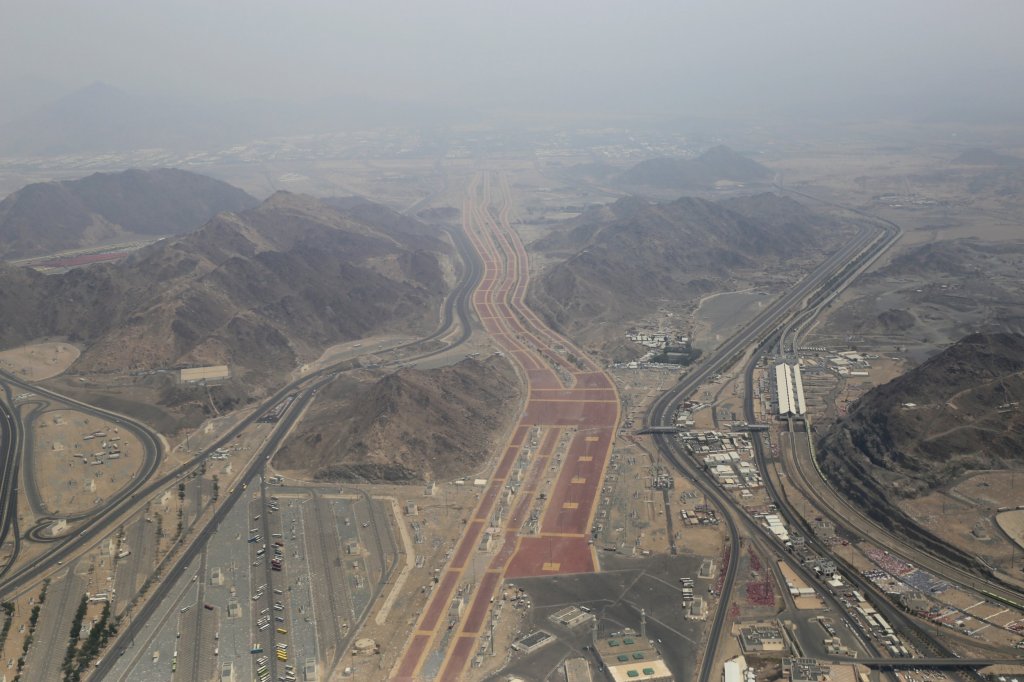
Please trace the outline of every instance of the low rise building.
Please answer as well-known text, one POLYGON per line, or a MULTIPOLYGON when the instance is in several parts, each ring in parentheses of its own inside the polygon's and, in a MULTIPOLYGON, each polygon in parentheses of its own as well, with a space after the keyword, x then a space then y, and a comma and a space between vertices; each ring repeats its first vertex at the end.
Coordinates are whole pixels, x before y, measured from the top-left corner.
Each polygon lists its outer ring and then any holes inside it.
POLYGON ((753 624, 740 629, 739 641, 742 650, 745 654, 784 651, 786 647, 785 637, 781 626, 777 624, 753 624))

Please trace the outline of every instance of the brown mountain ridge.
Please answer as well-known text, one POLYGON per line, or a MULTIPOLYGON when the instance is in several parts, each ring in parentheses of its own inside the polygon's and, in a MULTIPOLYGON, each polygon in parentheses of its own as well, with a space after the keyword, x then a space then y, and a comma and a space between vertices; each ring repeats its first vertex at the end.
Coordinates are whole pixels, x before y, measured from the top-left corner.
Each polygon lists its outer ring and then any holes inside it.
POLYGON ((444 264, 451 258, 451 247, 423 227, 418 235, 390 231, 309 197, 278 192, 256 208, 237 213, 222 213, 192 234, 154 244, 115 264, 99 264, 58 275, 44 275, 29 269, 0 264, 0 284, 7 295, 0 299, 0 348, 14 347, 44 337, 64 337, 83 348, 71 372, 122 372, 187 365, 228 364, 241 380, 255 385, 280 378, 301 362, 317 357, 327 345, 384 331, 422 333, 434 327, 438 307, 448 288, 444 264))
POLYGON ((486 460, 495 444, 490 440, 516 411, 520 398, 520 386, 510 363, 503 357, 494 355, 482 361, 468 358, 450 366, 428 370, 406 368, 367 383, 341 376, 319 392, 318 398, 275 457, 274 464, 279 469, 296 471, 319 480, 406 483, 450 479, 475 473, 486 460))
POLYGON ((829 482, 879 524, 898 533, 909 543, 929 549, 967 567, 979 568, 977 557, 945 542, 905 513, 899 504, 900 498, 916 498, 933 490, 954 486, 970 470, 1019 469, 1024 465, 1024 413, 1019 402, 1024 394, 1024 335, 1002 332, 969 335, 890 383, 873 388, 853 404, 847 416, 827 429, 818 442, 817 452, 821 467, 829 482))
POLYGON ((685 301, 728 287, 736 277, 765 278, 765 273, 785 264, 787 272, 771 276, 791 276, 794 262, 815 257, 830 250, 837 224, 832 219, 812 212, 794 200, 768 193, 716 202, 688 196, 671 202, 657 203, 632 196, 608 205, 592 208, 528 246, 550 262, 531 284, 529 302, 551 325, 582 342, 594 341, 609 324, 636 320, 655 309, 664 300, 685 301))
POLYGON ((628 187, 645 187, 675 189, 689 189, 708 188, 721 181, 748 183, 766 182, 772 178, 772 171, 766 167, 724 145, 717 145, 693 159, 670 157, 663 157, 645 160, 628 169, 617 177, 616 184, 628 187))
POLYGON ((31 184, 6 197, 0 204, 0 257, 11 259, 85 247, 140 237, 175 235, 193 231, 222 211, 241 211, 256 206, 258 201, 243 191, 228 184, 205 176, 176 169, 166 168, 146 171, 134 169, 116 173, 97 173, 77 180, 31 184))

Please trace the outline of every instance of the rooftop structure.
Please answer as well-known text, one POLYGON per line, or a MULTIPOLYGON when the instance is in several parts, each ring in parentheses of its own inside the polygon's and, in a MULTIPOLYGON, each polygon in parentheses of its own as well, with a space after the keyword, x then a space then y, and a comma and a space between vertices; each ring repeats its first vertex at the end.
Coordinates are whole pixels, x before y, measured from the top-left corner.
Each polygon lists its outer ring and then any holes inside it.
POLYGON ((746 653, 761 652, 777 652, 785 649, 785 641, 782 630, 778 625, 757 624, 741 628, 739 638, 742 650, 746 653))
POLYGON ((867 669, 855 664, 848 664, 832 663, 809 658, 783 658, 783 668, 784 678, 797 682, 861 682, 869 677, 867 669))
POLYGON ((723 665, 723 682, 745 682, 745 675, 747 668, 747 664, 744 656, 740 655, 726 661, 723 665))
POLYGON ((799 364, 793 365, 786 363, 780 363, 775 366, 775 379, 779 405, 778 414, 784 416, 802 415, 806 413, 806 406, 799 364))
POLYGON ((635 680, 646 681, 650 680, 661 681, 674 679, 658 652, 642 632, 638 634, 627 628, 626 630, 611 637, 597 640, 595 648, 612 679, 617 682, 635 680))
POLYGON ((592 675, 589 662, 584 658, 579 657, 566 660, 564 665, 565 677, 566 682, 592 682, 592 675))
POLYGON ((608 672, 615 682, 631 682, 635 681, 652 682, 671 682, 674 678, 664 662, 660 659, 646 662, 641 661, 637 662, 608 666, 608 672))
POLYGON ((180 369, 180 383, 188 383, 202 381, 218 381, 230 378, 230 371, 228 366, 222 365, 217 366, 211 366, 188 368, 180 369))
POLYGON ((567 627, 574 627, 590 620, 594 618, 593 614, 585 611, 576 606, 569 606, 556 612, 549 617, 551 620, 567 627))
POLYGON ((542 630, 533 632, 513 643, 512 648, 518 651, 529 653, 538 649, 553 641, 554 637, 548 633, 542 630))

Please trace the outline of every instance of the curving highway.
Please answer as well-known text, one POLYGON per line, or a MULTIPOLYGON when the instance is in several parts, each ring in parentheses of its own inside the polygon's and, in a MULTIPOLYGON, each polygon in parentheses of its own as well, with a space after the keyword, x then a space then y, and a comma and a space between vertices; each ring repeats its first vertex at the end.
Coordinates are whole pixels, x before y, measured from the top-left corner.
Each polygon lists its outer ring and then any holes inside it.
POLYGON ((506 578, 595 571, 597 562, 588 540, 604 471, 619 418, 619 399, 612 380, 573 343, 550 330, 524 302, 529 278, 528 256, 510 221, 511 193, 504 176, 484 172, 474 177, 464 204, 464 227, 485 265, 484 276, 472 299, 484 330, 517 368, 527 390, 526 403, 493 472, 425 606, 389 679, 412 680, 431 678, 462 680, 487 628, 488 617, 495 595, 506 578), (522 532, 542 474, 562 435, 566 443, 565 460, 575 465, 559 467, 534 535, 522 532), (503 514, 501 498, 532 432, 541 444, 530 463, 525 482, 503 514), (459 585, 468 583, 468 602, 461 618, 449 620, 446 613, 459 585), (482 536, 492 524, 500 528, 495 551, 479 558, 477 553, 482 536), (477 560, 487 567, 477 570, 477 560))
POLYGON ((15 562, 20 549, 17 516, 17 483, 20 464, 19 454, 21 450, 21 425, 13 407, 13 398, 10 388, 4 385, 5 400, 0 400, 0 547, 5 543, 12 530, 14 534, 11 554, 6 563, 0 570, 0 576, 15 562))
MULTIPOLYGON (((343 361, 291 382, 280 389, 262 404, 261 408, 234 427, 199 456, 152 483, 139 493, 138 498, 144 499, 186 473, 272 409, 287 396, 294 394, 296 398, 277 423, 271 436, 242 473, 233 488, 203 527, 196 529, 189 544, 171 563, 166 572, 168 576, 176 575, 187 568, 200 553, 206 541, 207 529, 216 527, 247 492, 249 486, 261 472, 322 386, 330 382, 338 372, 348 368, 350 361, 343 361)), ((451 335, 457 325, 461 329, 457 337, 444 343, 442 347, 425 350, 400 362, 409 362, 425 359, 448 351, 466 341, 472 333, 469 297, 482 277, 482 265, 466 237, 460 233, 450 233, 463 265, 459 281, 442 306, 440 326, 428 336, 396 347, 392 350, 410 350, 430 345, 451 335)), ((132 641, 170 592, 174 580, 161 580, 128 625, 118 633, 118 642, 132 641)), ((116 642, 97 664, 96 679, 103 679, 114 666, 119 648, 116 642)), ((70 545, 83 544, 86 538, 77 538, 67 547, 61 546, 57 552, 72 552, 70 545)), ((387 581, 393 568, 393 563, 381 578, 381 584, 387 581)), ((360 623, 354 623, 349 632, 356 633, 360 623)), ((399 361, 384 363, 387 367, 397 365, 399 361)), ((0 583, 0 591, 6 589, 0 583)))
MULTIPOLYGON (((645 420, 646 427, 670 426, 678 405, 715 374, 727 369, 752 346, 760 346, 800 307, 810 300, 812 305, 816 304, 812 297, 823 299, 848 284, 863 264, 872 260, 891 246, 901 235, 899 228, 884 224, 881 229, 863 226, 855 237, 824 261, 787 292, 769 305, 730 339, 709 354, 674 387, 658 398, 648 410, 645 420)), ((725 515, 729 536, 731 557, 739 557, 739 536, 736 516, 746 518, 742 511, 737 512, 735 502, 729 497, 679 450, 676 441, 664 434, 654 434, 655 443, 667 461, 692 479, 722 509, 730 509, 734 513, 725 515)), ((717 674, 712 670, 726 617, 726 610, 720 604, 715 614, 702 658, 699 680, 706 682, 716 678, 717 674)), ((738 560, 730 560, 723 583, 722 595, 730 594, 734 585, 738 560)))
MULTIPOLYGON (((120 423, 133 430, 147 449, 143 473, 135 478, 131 486, 109 500, 76 528, 77 534, 51 538, 59 544, 38 561, 12 572, 12 561, 0 573, 0 593, 13 594, 34 582, 80 550, 112 530, 119 520, 124 507, 147 498, 186 475, 267 413, 287 396, 297 392, 314 390, 328 381, 338 372, 350 368, 351 361, 346 360, 294 380, 281 388, 264 402, 253 414, 233 427, 207 449, 192 459, 156 479, 151 478, 161 458, 159 441, 144 425, 125 416, 98 409, 20 380, 0 372, 2 382, 54 400, 72 405, 77 409, 120 423)), ((394 347, 393 351, 414 351, 418 348, 431 348, 403 360, 407 362, 425 359, 441 354, 466 341, 472 332, 469 298, 481 276, 482 267, 467 237, 459 231, 450 231, 450 236, 463 263, 459 281, 446 299, 441 311, 438 329, 428 336, 394 347), (443 340, 454 331, 456 323, 461 330, 458 336, 438 347, 432 347, 435 342, 443 340)), ((0 489, 12 491, 4 500, 4 506, 16 510, 16 482, 19 456, 15 455, 13 466, 7 465, 2 473, 7 475, 0 483, 0 489)), ((36 525, 36 537, 49 524, 36 525)), ((392 366, 399 363, 392 361, 383 366, 392 366)), ((298 412, 293 405, 287 412, 298 412)))

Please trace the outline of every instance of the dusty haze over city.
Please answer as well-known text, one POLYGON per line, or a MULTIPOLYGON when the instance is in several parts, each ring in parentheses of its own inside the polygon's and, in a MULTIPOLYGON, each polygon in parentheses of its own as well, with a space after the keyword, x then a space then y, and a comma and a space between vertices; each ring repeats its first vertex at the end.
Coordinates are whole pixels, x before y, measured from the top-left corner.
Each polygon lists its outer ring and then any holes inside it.
POLYGON ((164 0, 0 0, 0 681, 341 682, 1022 682, 1024 676, 1024 5, 1021 0, 164 0))
POLYGON ((635 3, 580 0, 483 3, 469 0, 426 2, 208 2, 200 0, 154 3, 111 0, 35 2, 5 1, 0 36, 1 119, 24 113, 97 80, 136 94, 196 105, 258 104, 275 112, 278 132, 301 132, 302 125, 328 126, 300 108, 313 105, 332 106, 333 125, 347 125, 339 100, 400 108, 404 123, 471 122, 521 114, 535 116, 636 114, 740 119, 889 117, 919 119, 957 117, 1007 119, 1024 113, 1024 46, 1016 30, 1024 21, 1024 6, 1011 0, 974 3, 950 0, 863 0, 752 2, 703 2, 660 0, 635 3))

